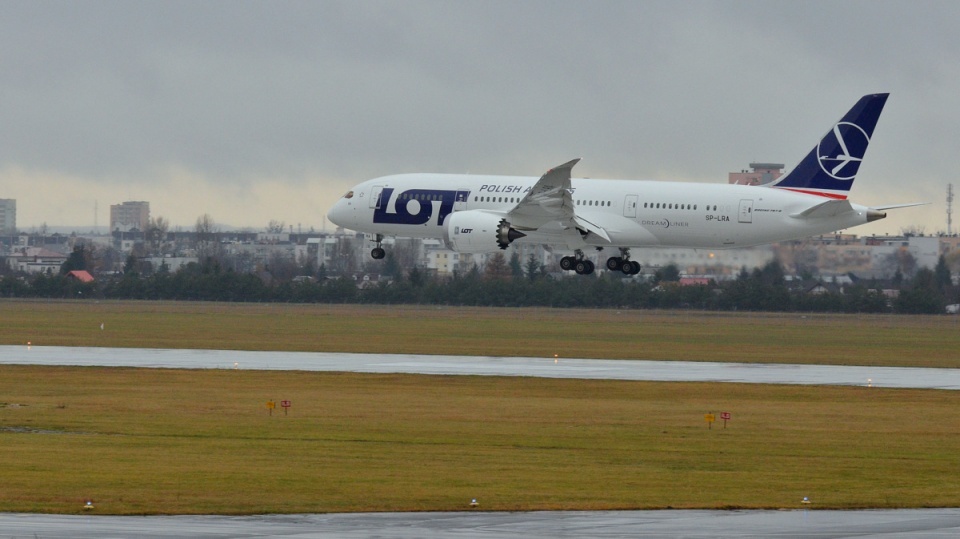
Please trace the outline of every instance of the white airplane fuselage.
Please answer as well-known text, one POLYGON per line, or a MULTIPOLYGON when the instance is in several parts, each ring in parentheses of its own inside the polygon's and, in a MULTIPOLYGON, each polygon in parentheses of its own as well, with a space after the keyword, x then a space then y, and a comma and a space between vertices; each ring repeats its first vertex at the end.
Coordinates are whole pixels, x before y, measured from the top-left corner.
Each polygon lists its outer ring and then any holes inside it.
POLYGON ((906 204, 873 208, 851 203, 848 196, 888 94, 871 94, 863 96, 819 141, 791 171, 765 186, 653 181, 573 179, 571 173, 579 158, 550 169, 539 178, 529 177, 442 174, 404 174, 380 177, 357 185, 334 205, 327 216, 341 227, 376 235, 377 247, 370 252, 375 260, 386 256, 379 244, 384 236, 395 236, 442 239, 449 248, 462 253, 496 252, 516 243, 533 243, 559 246, 575 252, 559 261, 562 269, 590 275, 595 265, 584 255, 588 247, 619 249, 606 262, 607 269, 635 276, 641 268, 630 256, 630 248, 667 247, 719 249, 751 246, 823 234, 855 226, 886 217, 883 210, 916 205, 906 204))
MULTIPOLYGON (((584 234, 557 226, 529 231, 515 242, 561 245, 574 249, 584 247, 648 247, 727 248, 751 246, 831 232, 868 222, 869 208, 851 203, 853 211, 826 218, 808 219, 795 216, 825 200, 820 196, 758 186, 625 180, 571 179, 576 214, 603 227, 610 241, 593 234, 584 234)), ((331 220, 341 226, 360 232, 393 236, 444 239, 446 220, 455 212, 479 210, 506 214, 539 179, 531 177, 431 174, 402 174, 369 180, 354 187, 352 198, 340 200, 329 213, 331 220), (386 218, 375 223, 376 213, 386 218)))

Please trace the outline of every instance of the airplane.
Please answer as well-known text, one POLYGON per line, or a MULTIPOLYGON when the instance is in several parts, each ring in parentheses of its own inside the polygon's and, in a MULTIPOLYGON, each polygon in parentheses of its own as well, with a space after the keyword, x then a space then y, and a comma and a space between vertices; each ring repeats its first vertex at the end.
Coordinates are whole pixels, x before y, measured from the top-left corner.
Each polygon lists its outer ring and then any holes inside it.
POLYGON ((336 225, 376 237, 371 257, 380 260, 386 255, 381 243, 386 236, 442 239, 448 248, 459 253, 489 253, 503 250, 516 243, 544 244, 574 252, 561 258, 560 268, 583 275, 594 273, 595 266, 585 253, 591 249, 616 251, 606 261, 607 270, 635 276, 642 266, 631 258, 631 248, 668 247, 715 249, 747 247, 827 233, 883 219, 887 210, 926 204, 914 203, 869 207, 853 203, 847 198, 889 93, 864 95, 792 170, 771 183, 758 186, 659 181, 574 179, 570 175, 579 158, 552 168, 540 177, 416 173, 379 177, 356 185, 329 210, 328 217, 336 225))

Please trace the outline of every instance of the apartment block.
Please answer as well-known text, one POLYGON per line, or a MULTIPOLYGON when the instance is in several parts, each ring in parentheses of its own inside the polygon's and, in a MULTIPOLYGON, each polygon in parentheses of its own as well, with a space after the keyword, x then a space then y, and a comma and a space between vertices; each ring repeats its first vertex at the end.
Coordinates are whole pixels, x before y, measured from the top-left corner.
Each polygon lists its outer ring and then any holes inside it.
POLYGON ((111 231, 116 231, 127 232, 133 230, 144 231, 147 225, 149 218, 149 202, 141 201, 129 201, 119 204, 110 206, 110 227, 111 231))

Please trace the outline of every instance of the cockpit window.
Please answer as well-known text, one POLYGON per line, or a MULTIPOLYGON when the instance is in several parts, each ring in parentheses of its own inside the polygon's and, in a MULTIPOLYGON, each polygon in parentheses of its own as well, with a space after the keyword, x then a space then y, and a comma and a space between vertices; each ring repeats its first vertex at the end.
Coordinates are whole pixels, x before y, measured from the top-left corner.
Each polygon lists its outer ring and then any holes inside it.
POLYGON ((346 199, 350 199, 354 196, 354 192, 353 191, 349 191, 342 197, 346 199))

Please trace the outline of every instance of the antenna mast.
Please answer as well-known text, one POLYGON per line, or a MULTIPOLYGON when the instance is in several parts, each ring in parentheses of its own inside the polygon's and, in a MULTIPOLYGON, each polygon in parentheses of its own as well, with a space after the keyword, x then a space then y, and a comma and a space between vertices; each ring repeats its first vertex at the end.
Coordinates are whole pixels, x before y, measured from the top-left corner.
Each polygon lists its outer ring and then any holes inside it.
POLYGON ((950 236, 952 235, 952 213, 953 191, 952 184, 948 184, 947 189, 947 211, 946 209, 947 217, 947 235, 950 236))

